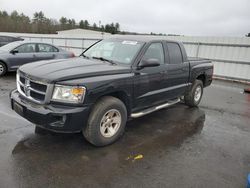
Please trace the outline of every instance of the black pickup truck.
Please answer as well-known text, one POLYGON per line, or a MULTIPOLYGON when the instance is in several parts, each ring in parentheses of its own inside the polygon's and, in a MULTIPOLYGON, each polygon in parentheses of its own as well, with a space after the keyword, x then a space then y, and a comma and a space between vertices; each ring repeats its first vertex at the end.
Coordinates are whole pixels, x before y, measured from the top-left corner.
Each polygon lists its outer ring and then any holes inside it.
POLYGON ((86 139, 91 143, 97 146, 104 146, 112 143, 120 137, 123 133, 127 120, 139 117, 182 101, 189 106, 194 107, 198 105, 202 97, 204 87, 208 86, 212 83, 213 67, 211 61, 203 59, 188 59, 183 44, 175 41, 159 40, 155 40, 147 38, 115 38, 102 40, 89 47, 78 57, 70 59, 43 61, 21 66, 17 72, 17 89, 12 91, 10 95, 12 109, 23 117, 36 125, 35 133, 42 133, 44 130, 58 132, 82 132, 86 139))

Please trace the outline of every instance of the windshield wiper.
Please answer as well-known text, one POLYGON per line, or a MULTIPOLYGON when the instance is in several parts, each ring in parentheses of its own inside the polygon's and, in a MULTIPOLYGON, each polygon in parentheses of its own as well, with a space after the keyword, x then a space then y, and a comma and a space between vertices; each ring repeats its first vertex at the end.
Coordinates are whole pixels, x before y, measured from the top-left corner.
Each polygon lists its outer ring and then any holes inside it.
POLYGON ((79 55, 85 58, 89 59, 90 58, 82 53, 83 54, 79 55))
POLYGON ((108 62, 112 64, 112 65, 116 65, 116 63, 111 60, 101 57, 97 57, 93 56, 92 58, 94 59, 98 59, 99 60, 108 62))

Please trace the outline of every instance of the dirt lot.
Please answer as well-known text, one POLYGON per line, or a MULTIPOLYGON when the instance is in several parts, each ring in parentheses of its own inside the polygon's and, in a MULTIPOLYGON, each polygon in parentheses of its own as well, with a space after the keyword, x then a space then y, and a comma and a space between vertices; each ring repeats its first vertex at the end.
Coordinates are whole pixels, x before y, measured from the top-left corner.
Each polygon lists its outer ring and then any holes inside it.
POLYGON ((81 134, 56 134, 34 135, 34 126, 11 111, 8 97, 9 91, 15 87, 15 74, 11 73, 0 80, 0 187, 93 187, 238 187, 246 187, 246 175, 250 172, 250 94, 244 94, 242 85, 228 83, 216 81, 205 91, 200 108, 189 108, 182 104, 169 108, 129 122, 124 136, 117 142, 110 146, 102 148, 96 148, 86 142, 81 134), (138 155, 143 158, 134 159, 138 155))

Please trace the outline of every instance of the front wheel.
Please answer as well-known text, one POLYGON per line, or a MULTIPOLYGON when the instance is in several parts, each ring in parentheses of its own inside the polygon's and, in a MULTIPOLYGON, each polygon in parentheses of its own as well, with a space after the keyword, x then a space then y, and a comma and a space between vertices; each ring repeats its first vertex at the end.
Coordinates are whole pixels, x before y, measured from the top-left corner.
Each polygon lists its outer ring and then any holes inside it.
POLYGON ((126 107, 123 102, 116 98, 111 96, 107 96, 100 99, 95 105, 92 110, 89 117, 87 125, 83 130, 83 134, 87 140, 91 143, 96 146, 103 146, 108 145, 116 141, 124 132, 125 127, 127 119, 127 111, 126 107))
POLYGON ((198 106, 201 100, 203 93, 203 82, 200 80, 195 80, 189 92, 184 96, 184 100, 185 104, 191 107, 195 107, 198 106))

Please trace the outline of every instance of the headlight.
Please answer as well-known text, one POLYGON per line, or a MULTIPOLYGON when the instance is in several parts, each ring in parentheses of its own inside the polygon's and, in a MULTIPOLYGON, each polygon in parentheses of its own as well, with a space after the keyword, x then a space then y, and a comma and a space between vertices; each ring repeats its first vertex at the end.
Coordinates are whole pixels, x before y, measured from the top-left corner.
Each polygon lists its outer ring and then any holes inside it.
POLYGON ((83 102, 86 91, 86 88, 81 86, 69 86, 59 85, 55 85, 54 92, 53 90, 52 100, 55 101, 62 102, 75 103, 79 103, 83 102))

